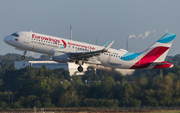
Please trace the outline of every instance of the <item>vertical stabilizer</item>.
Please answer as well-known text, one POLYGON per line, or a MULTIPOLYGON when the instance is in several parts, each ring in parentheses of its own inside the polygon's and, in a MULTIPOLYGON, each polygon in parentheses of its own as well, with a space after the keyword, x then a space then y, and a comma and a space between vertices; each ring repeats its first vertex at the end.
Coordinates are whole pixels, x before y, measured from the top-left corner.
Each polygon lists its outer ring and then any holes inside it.
POLYGON ((139 60, 130 68, 132 69, 136 69, 149 68, 149 66, 152 67, 151 63, 152 64, 154 64, 154 66, 159 65, 164 65, 160 62, 163 62, 165 59, 172 44, 176 36, 176 34, 170 33, 166 33, 166 34, 151 46, 139 55, 138 58, 139 60), (162 64, 157 64, 160 63, 162 64))

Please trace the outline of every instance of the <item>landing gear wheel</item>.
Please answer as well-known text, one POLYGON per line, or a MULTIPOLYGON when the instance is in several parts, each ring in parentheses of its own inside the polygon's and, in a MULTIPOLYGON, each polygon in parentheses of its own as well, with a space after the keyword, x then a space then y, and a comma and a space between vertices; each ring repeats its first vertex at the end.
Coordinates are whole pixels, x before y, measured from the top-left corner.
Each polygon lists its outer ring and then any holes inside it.
POLYGON ((24 54, 23 56, 22 54, 21 59, 24 60, 25 58, 24 54))
POLYGON ((79 72, 82 72, 83 71, 83 67, 81 66, 79 66, 78 69, 79 72))
POLYGON ((24 55, 21 56, 21 59, 24 60, 25 59, 25 55, 26 55, 27 51, 24 51, 23 55, 24 53, 24 55))

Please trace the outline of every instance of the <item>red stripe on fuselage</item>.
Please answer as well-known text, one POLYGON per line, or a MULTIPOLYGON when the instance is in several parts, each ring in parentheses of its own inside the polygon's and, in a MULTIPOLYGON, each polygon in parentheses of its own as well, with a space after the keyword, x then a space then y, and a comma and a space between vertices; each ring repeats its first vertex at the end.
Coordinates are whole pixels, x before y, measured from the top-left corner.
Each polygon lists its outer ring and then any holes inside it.
POLYGON ((161 47, 157 47, 153 49, 142 58, 137 62, 136 61, 135 65, 134 65, 129 69, 138 69, 147 68, 151 63, 149 62, 153 62, 165 52, 169 49, 169 47, 165 47, 159 46, 161 47))

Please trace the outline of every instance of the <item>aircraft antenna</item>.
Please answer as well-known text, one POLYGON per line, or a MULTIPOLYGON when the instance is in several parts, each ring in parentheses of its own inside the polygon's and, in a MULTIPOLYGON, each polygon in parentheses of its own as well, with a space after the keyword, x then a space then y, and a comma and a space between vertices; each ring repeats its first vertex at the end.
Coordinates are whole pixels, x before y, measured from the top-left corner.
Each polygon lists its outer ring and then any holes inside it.
POLYGON ((32 29, 30 32, 33 32, 33 26, 32 29))

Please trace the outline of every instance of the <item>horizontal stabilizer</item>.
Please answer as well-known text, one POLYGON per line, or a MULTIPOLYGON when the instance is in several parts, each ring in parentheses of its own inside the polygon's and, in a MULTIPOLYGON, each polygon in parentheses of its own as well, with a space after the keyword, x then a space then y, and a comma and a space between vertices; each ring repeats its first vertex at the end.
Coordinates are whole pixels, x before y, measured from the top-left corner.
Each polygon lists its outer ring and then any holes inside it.
POLYGON ((174 65, 168 62, 164 61, 162 62, 153 62, 151 63, 156 65, 152 68, 154 69, 167 68, 172 68, 173 66, 174 65))
POLYGON ((149 63, 159 65, 170 64, 168 62, 151 62, 149 63))

